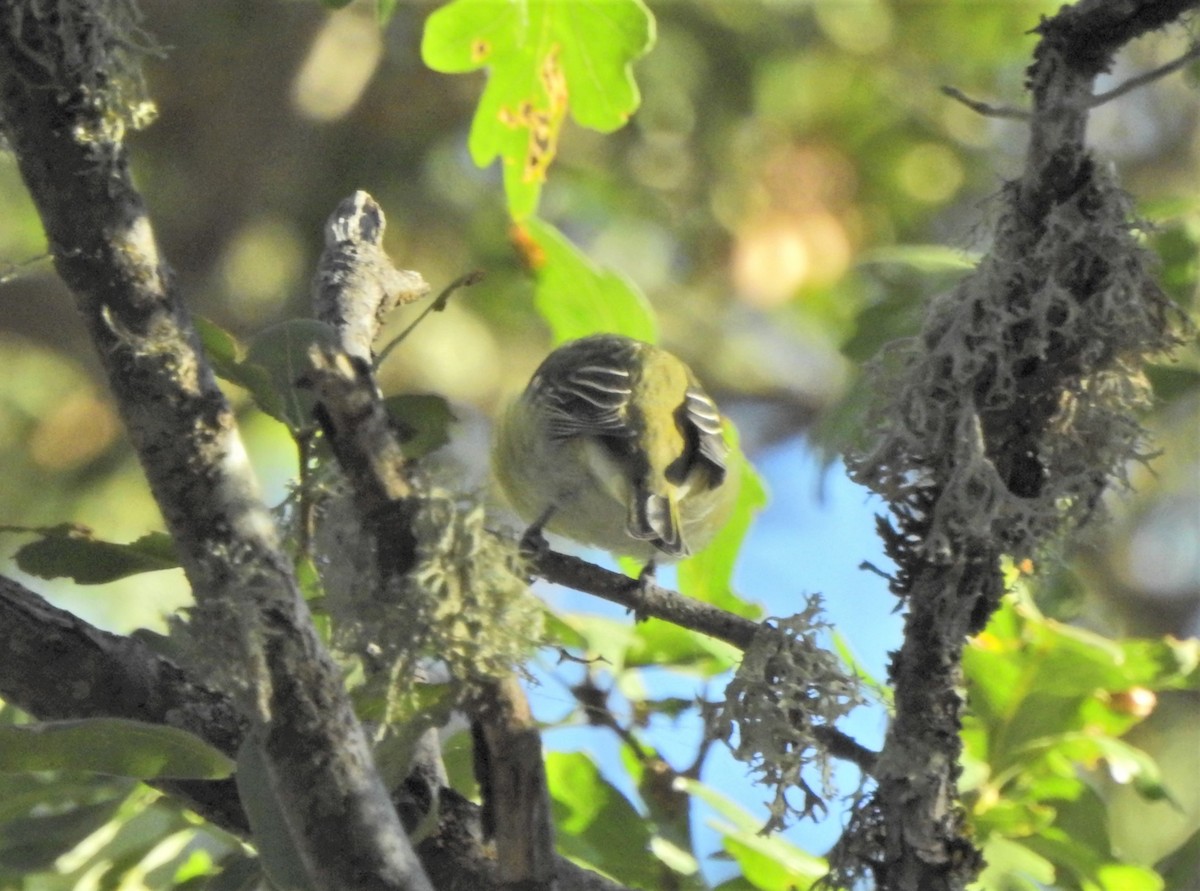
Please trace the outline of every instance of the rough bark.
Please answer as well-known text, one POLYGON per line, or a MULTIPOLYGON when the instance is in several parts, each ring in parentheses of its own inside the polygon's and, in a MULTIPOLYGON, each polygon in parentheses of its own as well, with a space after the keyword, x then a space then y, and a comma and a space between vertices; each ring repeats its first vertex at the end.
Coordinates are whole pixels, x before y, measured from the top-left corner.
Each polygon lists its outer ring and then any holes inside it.
POLYGON ((57 271, 72 291, 105 370, 113 394, 194 591, 203 635, 236 651, 231 657, 245 668, 246 707, 262 741, 270 781, 316 888, 430 889, 373 766, 371 752, 341 684, 339 672, 318 639, 268 510, 262 503, 230 409, 200 348, 186 309, 157 246, 143 200, 132 184, 123 136, 126 97, 115 95, 132 72, 119 63, 135 38, 128 30, 131 7, 125 4, 62 3, 44 6, 8 2, 0 6, 0 120, 26 185, 40 214, 57 271))

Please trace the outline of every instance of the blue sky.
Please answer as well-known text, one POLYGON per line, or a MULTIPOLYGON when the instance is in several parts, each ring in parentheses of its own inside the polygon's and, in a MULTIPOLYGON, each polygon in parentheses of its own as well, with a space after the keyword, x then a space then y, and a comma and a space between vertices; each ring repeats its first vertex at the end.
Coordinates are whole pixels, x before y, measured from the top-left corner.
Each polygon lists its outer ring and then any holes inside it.
MULTIPOLYGON (((895 612, 896 598, 887 591, 885 579, 857 567, 865 560, 883 568, 888 566, 873 526, 881 503, 848 479, 840 463, 824 468, 801 439, 795 439, 776 446, 754 458, 770 489, 770 503, 754 524, 742 551, 734 582, 741 595, 761 603, 769 615, 788 616, 803 610, 806 595, 821 593, 827 619, 845 639, 863 668, 878 680, 885 680, 888 652, 900 645, 903 618, 895 612)), ((706 764, 703 781, 764 819, 769 791, 752 784, 746 766, 734 760, 724 747, 714 746, 706 764)), ((615 784, 631 793, 618 760, 619 744, 610 731, 572 727, 547 731, 545 743, 549 749, 588 751, 615 784)), ((699 718, 693 715, 680 720, 654 722, 648 730, 647 737, 676 768, 691 763, 701 731, 699 718)), ((844 808, 834 799, 828 815, 819 822, 805 822, 789 830, 785 837, 811 852, 823 853, 841 832, 844 808)), ((872 749, 881 746, 887 718, 881 705, 856 710, 841 728, 872 749)), ((543 595, 558 608, 633 621, 622 608, 576 592, 542 589, 543 595)), ((549 679, 529 692, 537 716, 549 723, 561 718, 571 704, 569 692, 549 679)), ((657 695, 694 696, 704 692, 701 681, 648 672, 645 679, 657 695)), ((698 850, 708 853, 719 848, 719 836, 704 825, 714 816, 703 804, 697 804, 698 850)), ((707 863, 703 872, 717 882, 736 871, 732 864, 707 863)), ((854 791, 858 771, 849 767, 836 773, 842 793, 854 791)))

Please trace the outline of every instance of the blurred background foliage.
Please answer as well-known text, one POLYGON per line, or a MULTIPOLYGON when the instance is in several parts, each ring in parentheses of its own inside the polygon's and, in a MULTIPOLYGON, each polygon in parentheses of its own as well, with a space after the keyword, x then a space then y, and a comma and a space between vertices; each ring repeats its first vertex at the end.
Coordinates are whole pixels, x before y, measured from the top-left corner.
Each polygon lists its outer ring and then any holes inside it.
MULTIPOLYGON (((923 300, 946 289, 986 246, 993 195, 1021 165, 1027 132, 1021 120, 982 116, 938 91, 945 84, 998 106, 1024 106, 1023 76, 1037 37, 1028 31, 1059 2, 951 0, 938 3, 675 0, 650 4, 658 26, 655 45, 633 68, 642 104, 627 126, 608 135, 566 123, 538 211, 595 261, 629 279, 653 304, 662 342, 688 360, 737 424, 750 457, 801 437, 840 473, 835 456, 854 437, 863 365, 885 341, 917 331, 923 300)), ((488 415, 524 382, 550 346, 550 333, 534 307, 534 285, 513 239, 498 166, 478 169, 466 141, 485 76, 436 74, 420 61, 421 33, 435 4, 402 2, 382 29, 370 2, 331 12, 312 2, 142 0, 146 30, 159 50, 146 59, 146 76, 159 118, 129 139, 135 176, 150 206, 161 246, 193 311, 245 339, 280 320, 309 314, 308 286, 329 211, 356 188, 370 190, 388 215, 387 249, 400 266, 420 271, 436 290, 471 269, 485 269, 486 281, 458 295, 387 360, 379 374, 384 393, 433 392, 449 397, 461 422, 453 447, 480 485, 488 415)), ((161 526, 67 293, 46 259, 42 231, 10 157, 0 158, 0 524, 82 523, 109 540, 128 541, 161 526)), ((1147 420, 1162 454, 1148 467, 1128 468, 1134 492, 1112 500, 1113 521, 1048 559, 1030 594, 1043 615, 1111 636, 1184 637, 1200 633, 1200 357, 1193 342, 1173 362, 1150 370, 1158 401, 1147 420)), ((1194 315, 1200 258, 1200 105, 1195 64, 1095 110, 1089 134, 1098 157, 1114 166, 1134 198, 1172 298, 1194 315)), ((26 579, 33 587, 108 628, 162 627, 162 615, 189 600, 180 572, 172 570, 85 589, 26 579)), ((1165 694, 1134 731, 1176 760, 1161 765, 1165 784, 1195 780, 1195 690, 1165 694)), ((252 457, 276 502, 295 473, 295 451, 286 432, 233 387, 252 457)), ((1177 57, 1195 37, 1194 27, 1153 34, 1125 52, 1099 90, 1177 57)), ((746 875, 760 869, 762 888, 817 869, 801 861, 793 873, 770 870, 800 853, 763 852, 744 824, 726 835, 746 875)), ((1149 864, 1189 843, 1197 859, 1195 805, 1169 848, 1139 851, 1149 864)), ((1121 805, 1127 840, 1137 838, 1138 799, 1121 805)), ((398 332, 422 307, 398 310, 388 327, 398 332)), ((21 539, 7 536, 0 557, 6 561, 21 539)))

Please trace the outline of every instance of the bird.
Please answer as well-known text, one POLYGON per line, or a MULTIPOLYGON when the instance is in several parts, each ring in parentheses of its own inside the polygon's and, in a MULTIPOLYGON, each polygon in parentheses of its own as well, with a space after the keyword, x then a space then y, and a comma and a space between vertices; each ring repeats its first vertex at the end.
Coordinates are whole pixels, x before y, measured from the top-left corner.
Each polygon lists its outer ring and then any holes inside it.
POLYGON ((539 537, 543 528, 584 545, 643 560, 652 576, 655 564, 682 559, 706 547, 729 519, 738 493, 740 466, 716 404, 684 362, 662 347, 621 335, 597 334, 564 343, 551 352, 534 373, 526 389, 498 418, 492 449, 492 474, 515 511, 531 527, 525 538, 539 537))

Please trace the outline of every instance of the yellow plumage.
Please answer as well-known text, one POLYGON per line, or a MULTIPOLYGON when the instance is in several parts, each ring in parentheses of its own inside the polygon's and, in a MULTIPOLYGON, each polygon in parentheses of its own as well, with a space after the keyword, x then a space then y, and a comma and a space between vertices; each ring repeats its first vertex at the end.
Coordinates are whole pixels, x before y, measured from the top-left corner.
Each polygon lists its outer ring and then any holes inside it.
POLYGON ((657 346, 617 335, 597 335, 563 344, 542 363, 524 392, 498 420, 492 455, 493 473, 518 515, 533 524, 550 512, 545 528, 587 545, 656 562, 677 559, 704 548, 726 521, 736 498, 739 481, 716 407, 683 361, 657 346))

